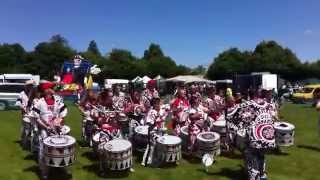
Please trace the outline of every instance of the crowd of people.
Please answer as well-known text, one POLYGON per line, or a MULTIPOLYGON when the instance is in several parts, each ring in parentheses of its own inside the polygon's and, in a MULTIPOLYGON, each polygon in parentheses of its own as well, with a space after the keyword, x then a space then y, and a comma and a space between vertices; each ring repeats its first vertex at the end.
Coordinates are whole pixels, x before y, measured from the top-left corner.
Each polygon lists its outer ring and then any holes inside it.
MULTIPOLYGON (((148 126, 148 141, 141 164, 145 166, 157 166, 160 160, 154 151, 157 138, 169 133, 179 137, 181 133, 181 128, 187 126, 188 136, 186 153, 189 158, 197 151, 197 134, 212 131, 212 124, 217 121, 225 121, 227 131, 225 140, 221 143, 225 151, 232 152, 235 147, 242 152, 249 180, 266 179, 265 153, 269 150, 276 148, 273 124, 278 119, 278 107, 272 97, 272 91, 267 89, 249 90, 245 95, 227 88, 218 90, 213 86, 200 87, 195 84, 188 85, 182 84, 177 84, 174 96, 170 101, 165 103, 158 93, 156 81, 150 80, 144 90, 131 89, 127 92, 122 92, 120 86, 115 84, 111 88, 107 88, 98 93, 88 90, 77 104, 83 116, 82 122, 82 140, 90 146, 94 144, 93 137, 98 132, 103 132, 99 139, 104 142, 117 138, 121 138, 133 141, 134 127, 139 126, 148 126), (239 137, 243 140, 240 148, 237 141, 239 137)), ((64 119, 67 114, 67 109, 61 97, 52 90, 54 84, 47 81, 40 83, 39 87, 34 87, 33 81, 28 81, 25 88, 17 102, 22 111, 23 123, 21 134, 21 142, 24 147, 28 146, 28 136, 30 136, 32 127, 37 127, 39 147, 38 153, 40 170, 43 178, 47 178, 48 168, 43 162, 43 139, 51 134, 60 133, 64 124, 64 119)), ((98 154, 102 147, 98 146, 98 154)), ((105 172, 102 165, 100 171, 105 172)), ((35 145, 31 143, 32 150, 35 145)))

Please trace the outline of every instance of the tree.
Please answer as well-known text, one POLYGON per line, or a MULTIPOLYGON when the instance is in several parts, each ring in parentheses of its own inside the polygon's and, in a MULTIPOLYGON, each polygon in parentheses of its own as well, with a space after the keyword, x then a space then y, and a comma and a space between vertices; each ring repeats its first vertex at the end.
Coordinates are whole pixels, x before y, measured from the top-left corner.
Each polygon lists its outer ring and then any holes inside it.
POLYGON ((144 51, 144 54, 143 59, 150 60, 154 58, 160 58, 164 56, 164 55, 161 48, 160 49, 160 45, 152 43, 151 43, 148 49, 144 51))
POLYGON ((101 56, 101 54, 98 48, 97 44, 93 39, 92 42, 91 40, 87 49, 87 52, 89 52, 97 56, 101 56))
POLYGON ((0 45, 0 71, 3 73, 12 73, 25 72, 22 66, 26 59, 27 54, 24 48, 19 44, 15 43, 16 44, 6 44, 0 45))
POLYGON ((35 48, 35 50, 28 55, 27 60, 25 67, 27 68, 26 70, 31 73, 37 73, 41 75, 41 77, 49 79, 53 77, 53 76, 56 72, 60 71, 62 65, 64 61, 70 59, 74 56, 76 52, 68 46, 67 41, 66 39, 59 35, 56 35, 51 38, 49 42, 43 42, 38 44, 35 48))
POLYGON ((220 54, 215 58, 213 63, 209 66, 207 73, 207 77, 211 79, 219 79, 232 78, 234 74, 241 73, 249 73, 250 66, 249 61, 250 57, 250 53, 248 52, 244 52, 244 53, 240 51, 236 48, 232 48, 225 51, 220 54))
POLYGON ((109 54, 107 58, 110 60, 115 61, 121 62, 128 61, 136 60, 137 58, 133 56, 131 52, 127 50, 121 49, 113 49, 109 54))
POLYGON ((198 66, 192 69, 191 74, 196 75, 204 75, 206 72, 206 68, 202 65, 198 65, 198 66))

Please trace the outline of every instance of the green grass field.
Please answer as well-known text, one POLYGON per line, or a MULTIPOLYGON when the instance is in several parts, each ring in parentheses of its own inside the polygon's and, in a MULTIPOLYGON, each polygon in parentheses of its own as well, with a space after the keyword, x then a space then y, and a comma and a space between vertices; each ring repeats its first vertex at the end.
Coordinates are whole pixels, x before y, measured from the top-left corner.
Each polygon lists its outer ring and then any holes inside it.
MULTIPOLYGON (((194 180, 192 179, 206 180, 213 179, 217 180, 230 179, 245 179, 245 174, 243 168, 243 162, 239 154, 231 158, 223 157, 219 157, 214 165, 210 168, 207 174, 203 169, 200 162, 183 159, 179 165, 174 167, 158 168, 145 168, 140 165, 140 157, 135 156, 134 173, 110 173, 104 178, 97 176, 98 170, 97 160, 92 158, 91 149, 87 148, 81 148, 78 144, 77 149, 77 162, 67 169, 72 173, 72 177, 68 176, 62 171, 58 169, 53 169, 50 175, 50 179, 60 180, 71 179, 80 180, 117 179, 158 180, 163 179, 168 180, 173 179, 194 180)), ((282 109, 281 114, 284 120, 292 123, 296 125, 295 138, 295 145, 288 148, 282 148, 281 154, 267 156, 267 166, 269 179, 274 180, 312 180, 320 179, 320 141, 317 126, 317 122, 318 116, 314 109, 306 105, 301 105, 287 104, 282 109)), ((37 164, 29 152, 21 149, 18 142, 19 138, 20 116, 18 111, 8 111, 4 112, 0 112, 1 121, 0 138, 0 180, 29 180, 38 179, 38 169, 37 164)), ((69 106, 69 113, 66 122, 72 129, 72 135, 78 139, 80 138, 80 115, 74 106, 69 106)))

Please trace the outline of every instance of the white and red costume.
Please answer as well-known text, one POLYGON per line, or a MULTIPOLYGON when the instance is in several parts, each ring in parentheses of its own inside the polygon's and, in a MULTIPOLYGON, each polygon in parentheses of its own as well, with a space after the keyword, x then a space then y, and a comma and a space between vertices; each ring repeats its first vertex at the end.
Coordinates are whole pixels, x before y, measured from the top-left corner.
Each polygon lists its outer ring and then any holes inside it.
POLYGON ((207 115, 203 110, 204 110, 204 107, 201 105, 197 106, 199 107, 191 107, 189 110, 189 119, 190 122, 188 126, 189 141, 188 148, 191 151, 193 151, 196 140, 198 134, 204 130, 204 126, 207 115), (196 114, 196 113, 201 115, 202 116, 198 119, 194 119, 190 118, 192 115, 196 114))
POLYGON ((181 127, 186 125, 188 120, 187 116, 188 110, 190 106, 189 102, 188 100, 184 98, 178 97, 171 103, 171 108, 173 113, 172 118, 173 128, 175 132, 176 135, 179 135, 180 133, 180 129, 181 127))

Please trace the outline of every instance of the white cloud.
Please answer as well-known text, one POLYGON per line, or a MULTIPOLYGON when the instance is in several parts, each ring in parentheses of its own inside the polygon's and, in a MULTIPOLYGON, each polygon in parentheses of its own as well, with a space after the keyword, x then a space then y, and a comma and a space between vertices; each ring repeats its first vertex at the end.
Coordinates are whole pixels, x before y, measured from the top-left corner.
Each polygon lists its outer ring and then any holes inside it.
POLYGON ((309 29, 307 29, 304 31, 304 35, 308 35, 313 34, 313 30, 309 29))

